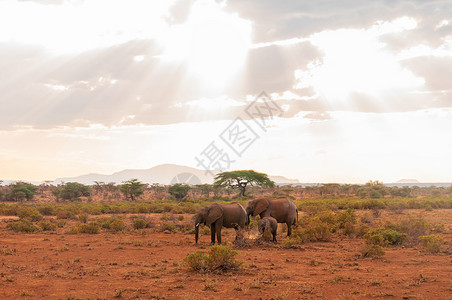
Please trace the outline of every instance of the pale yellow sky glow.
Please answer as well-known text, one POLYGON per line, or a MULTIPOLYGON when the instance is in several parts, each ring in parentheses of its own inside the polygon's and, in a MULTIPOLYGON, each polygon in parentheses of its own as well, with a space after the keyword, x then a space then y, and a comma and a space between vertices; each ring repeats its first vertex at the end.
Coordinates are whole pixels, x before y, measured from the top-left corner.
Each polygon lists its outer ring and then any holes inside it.
POLYGON ((405 178, 414 178, 424 182, 452 182, 452 85, 452 3, 448 1, 396 1, 391 8, 382 1, 332 1, 319 5, 312 1, 200 0, 146 1, 68 0, 0 0, 0 180, 16 179, 37 181, 91 173, 111 173, 126 169, 146 169, 165 162, 197 167, 195 158, 238 117, 246 119, 246 123, 259 135, 256 141, 239 156, 224 145, 233 162, 229 169, 254 169, 274 175, 280 175, 306 182, 345 182, 362 183, 372 179, 390 183, 405 178), (265 131, 247 117, 245 110, 263 90, 284 110, 279 116, 267 121, 265 131))

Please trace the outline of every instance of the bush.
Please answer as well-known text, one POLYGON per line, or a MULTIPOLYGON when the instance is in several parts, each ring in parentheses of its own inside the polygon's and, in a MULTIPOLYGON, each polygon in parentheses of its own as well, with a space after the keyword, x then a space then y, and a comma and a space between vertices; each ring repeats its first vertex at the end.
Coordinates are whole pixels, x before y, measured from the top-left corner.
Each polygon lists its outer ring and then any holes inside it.
POLYGON ((133 220, 133 228, 136 229, 142 229, 147 227, 148 223, 146 220, 139 218, 135 218, 137 219, 133 220))
POLYGON ((227 247, 222 245, 213 245, 209 250, 207 255, 205 251, 197 251, 196 253, 190 254, 184 258, 184 263, 188 265, 189 269, 195 271, 203 273, 210 272, 222 272, 230 270, 235 270, 239 269, 243 262, 239 261, 234 258, 240 253, 227 247))
POLYGON ((52 231, 56 230, 57 226, 58 225, 52 222, 46 221, 41 221, 39 224, 40 228, 41 226, 42 231, 52 231))
POLYGON ((405 219, 404 219, 398 224, 393 227, 399 231, 405 233, 411 238, 416 239, 420 237, 420 236, 427 235, 431 230, 433 226, 424 219, 422 218, 415 218, 411 216, 405 219))
POLYGON ((28 206, 21 206, 18 211, 18 215, 20 219, 26 219, 33 222, 42 220, 43 217, 36 208, 28 206))
POLYGON ((57 208, 56 215, 57 219, 75 219, 76 217, 75 213, 73 211, 61 208, 59 208, 58 210, 57 208))
POLYGON ((398 232, 394 230, 381 227, 379 227, 371 230, 365 234, 366 242, 369 245, 376 245, 384 247, 384 246, 391 245, 401 244, 404 240, 408 234, 398 232))
POLYGON ((31 200, 34 196, 36 193, 38 188, 34 185, 23 182, 18 182, 16 183, 11 185, 12 189, 9 195, 10 198, 15 201, 31 200))
POLYGON ((94 234, 98 234, 100 229, 100 227, 98 223, 96 222, 92 222, 85 224, 86 223, 82 223, 77 226, 75 232, 73 233, 81 233, 94 234))
POLYGON ((120 218, 117 218, 111 222, 110 225, 110 230, 114 231, 115 232, 123 231, 126 227, 124 220, 120 218))
POLYGON ((91 195, 91 188, 88 186, 79 183, 73 182, 69 182, 59 187, 53 192, 56 197, 60 199, 73 201, 80 200, 81 196, 87 197, 91 195))
POLYGON ((293 229, 292 236, 284 240, 285 246, 290 246, 307 242, 328 241, 330 240, 332 234, 335 230, 335 219, 334 215, 330 212, 322 212, 321 215, 309 216, 302 218, 298 227, 293 229))
POLYGON ((419 239, 421 247, 428 252, 433 253, 439 253, 442 245, 442 238, 438 235, 432 234, 430 235, 424 236, 420 236, 419 239))
POLYGON ((385 252, 385 251, 382 246, 374 244, 370 245, 368 245, 361 251, 362 257, 379 257, 384 256, 385 252))
POLYGON ((173 184, 175 185, 171 185, 168 189, 168 191, 176 200, 180 201, 184 201, 187 198, 188 194, 189 190, 190 192, 191 187, 185 184, 173 184))
POLYGON ((17 232, 33 233, 39 230, 30 220, 26 219, 21 219, 21 220, 7 224, 7 228, 17 232))
POLYGON ((37 209, 43 215, 48 216, 55 215, 56 213, 56 209, 55 205, 51 204, 46 204, 42 203, 44 204, 40 204, 37 209))
POLYGON ((162 222, 161 227, 160 225, 160 230, 161 232, 165 232, 176 233, 178 231, 177 227, 174 223, 168 222, 162 222))

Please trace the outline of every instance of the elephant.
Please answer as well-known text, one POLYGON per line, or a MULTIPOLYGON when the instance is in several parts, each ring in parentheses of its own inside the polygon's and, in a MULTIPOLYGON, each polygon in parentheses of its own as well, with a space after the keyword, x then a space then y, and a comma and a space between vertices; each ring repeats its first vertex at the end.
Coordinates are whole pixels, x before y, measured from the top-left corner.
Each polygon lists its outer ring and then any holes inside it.
POLYGON ((260 219, 258 223, 258 229, 261 234, 263 234, 266 229, 269 228, 271 233, 273 237, 273 242, 277 243, 276 237, 278 225, 277 220, 272 217, 265 217, 261 219, 260 219))
POLYGON ((233 228, 236 230, 236 240, 239 227, 244 228, 248 223, 247 213, 241 204, 234 202, 229 204, 219 204, 215 203, 205 207, 201 208, 195 218, 195 242, 198 243, 199 231, 199 225, 202 224, 210 226, 211 234, 211 244, 215 244, 215 233, 217 237, 218 244, 221 244, 221 231, 222 227, 233 228))
POLYGON ((276 198, 274 199, 260 198, 248 201, 246 208, 247 217, 249 223, 249 216, 252 215, 253 217, 259 214, 261 218, 268 217, 273 217, 279 223, 286 223, 288 228, 287 236, 291 236, 291 226, 296 224, 298 221, 298 210, 296 206, 293 201, 287 198, 276 198))

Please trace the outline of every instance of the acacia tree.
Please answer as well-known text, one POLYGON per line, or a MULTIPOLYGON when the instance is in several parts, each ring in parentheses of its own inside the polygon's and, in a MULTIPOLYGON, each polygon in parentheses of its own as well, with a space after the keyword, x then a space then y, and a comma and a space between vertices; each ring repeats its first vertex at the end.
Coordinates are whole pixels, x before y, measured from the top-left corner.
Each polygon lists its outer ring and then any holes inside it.
POLYGON ((136 179, 133 179, 126 181, 121 185, 120 186, 120 191, 125 195, 126 199, 131 199, 129 200, 133 201, 138 197, 144 193, 144 188, 145 184, 141 182, 136 179))
POLYGON ((179 201, 183 201, 187 198, 189 190, 191 190, 191 187, 185 184, 173 184, 175 185, 171 185, 168 189, 168 192, 173 196, 179 201))
POLYGON ((270 180, 267 174, 254 171, 255 170, 235 170, 237 171, 222 172, 217 174, 215 177, 214 187, 227 187, 236 188, 240 190, 239 196, 245 196, 246 187, 249 185, 270 187, 274 187, 274 181, 270 180))
POLYGON ((91 188, 88 186, 75 182, 69 182, 57 187, 53 190, 53 194, 59 199, 67 200, 71 201, 75 201, 80 199, 80 197, 89 197, 91 194, 91 188))
POLYGON ((16 201, 22 201, 25 199, 29 201, 33 198, 36 193, 38 189, 37 187, 31 184, 23 182, 17 182, 13 184, 11 184, 12 188, 11 192, 10 193, 10 197, 16 201))

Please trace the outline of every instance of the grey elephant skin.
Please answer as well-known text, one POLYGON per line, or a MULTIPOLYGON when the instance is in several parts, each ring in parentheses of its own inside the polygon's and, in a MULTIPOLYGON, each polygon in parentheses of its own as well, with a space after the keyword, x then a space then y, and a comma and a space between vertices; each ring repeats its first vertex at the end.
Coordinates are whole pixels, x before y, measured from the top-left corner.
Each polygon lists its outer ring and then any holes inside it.
POLYGON ((235 202, 228 204, 219 204, 215 203, 205 207, 201 208, 195 218, 195 242, 198 243, 199 233, 199 229, 200 223, 210 227, 211 233, 211 243, 214 244, 216 235, 218 244, 221 244, 221 233, 222 227, 230 228, 234 228, 237 234, 239 228, 244 228, 248 223, 247 213, 241 204, 235 202))
POLYGON ((273 237, 273 239, 272 241, 276 243, 277 241, 276 237, 278 225, 277 220, 272 217, 265 217, 261 219, 260 219, 258 223, 258 229, 261 234, 263 234, 265 230, 270 229, 270 231, 273 237))
POLYGON ((291 236, 291 226, 296 224, 298 220, 298 210, 296 206, 293 201, 287 198, 277 198, 273 199, 269 198, 261 198, 248 201, 246 209, 248 220, 250 215, 255 216, 259 215, 261 218, 268 217, 273 217, 279 223, 286 223, 288 228, 287 236, 291 236))

